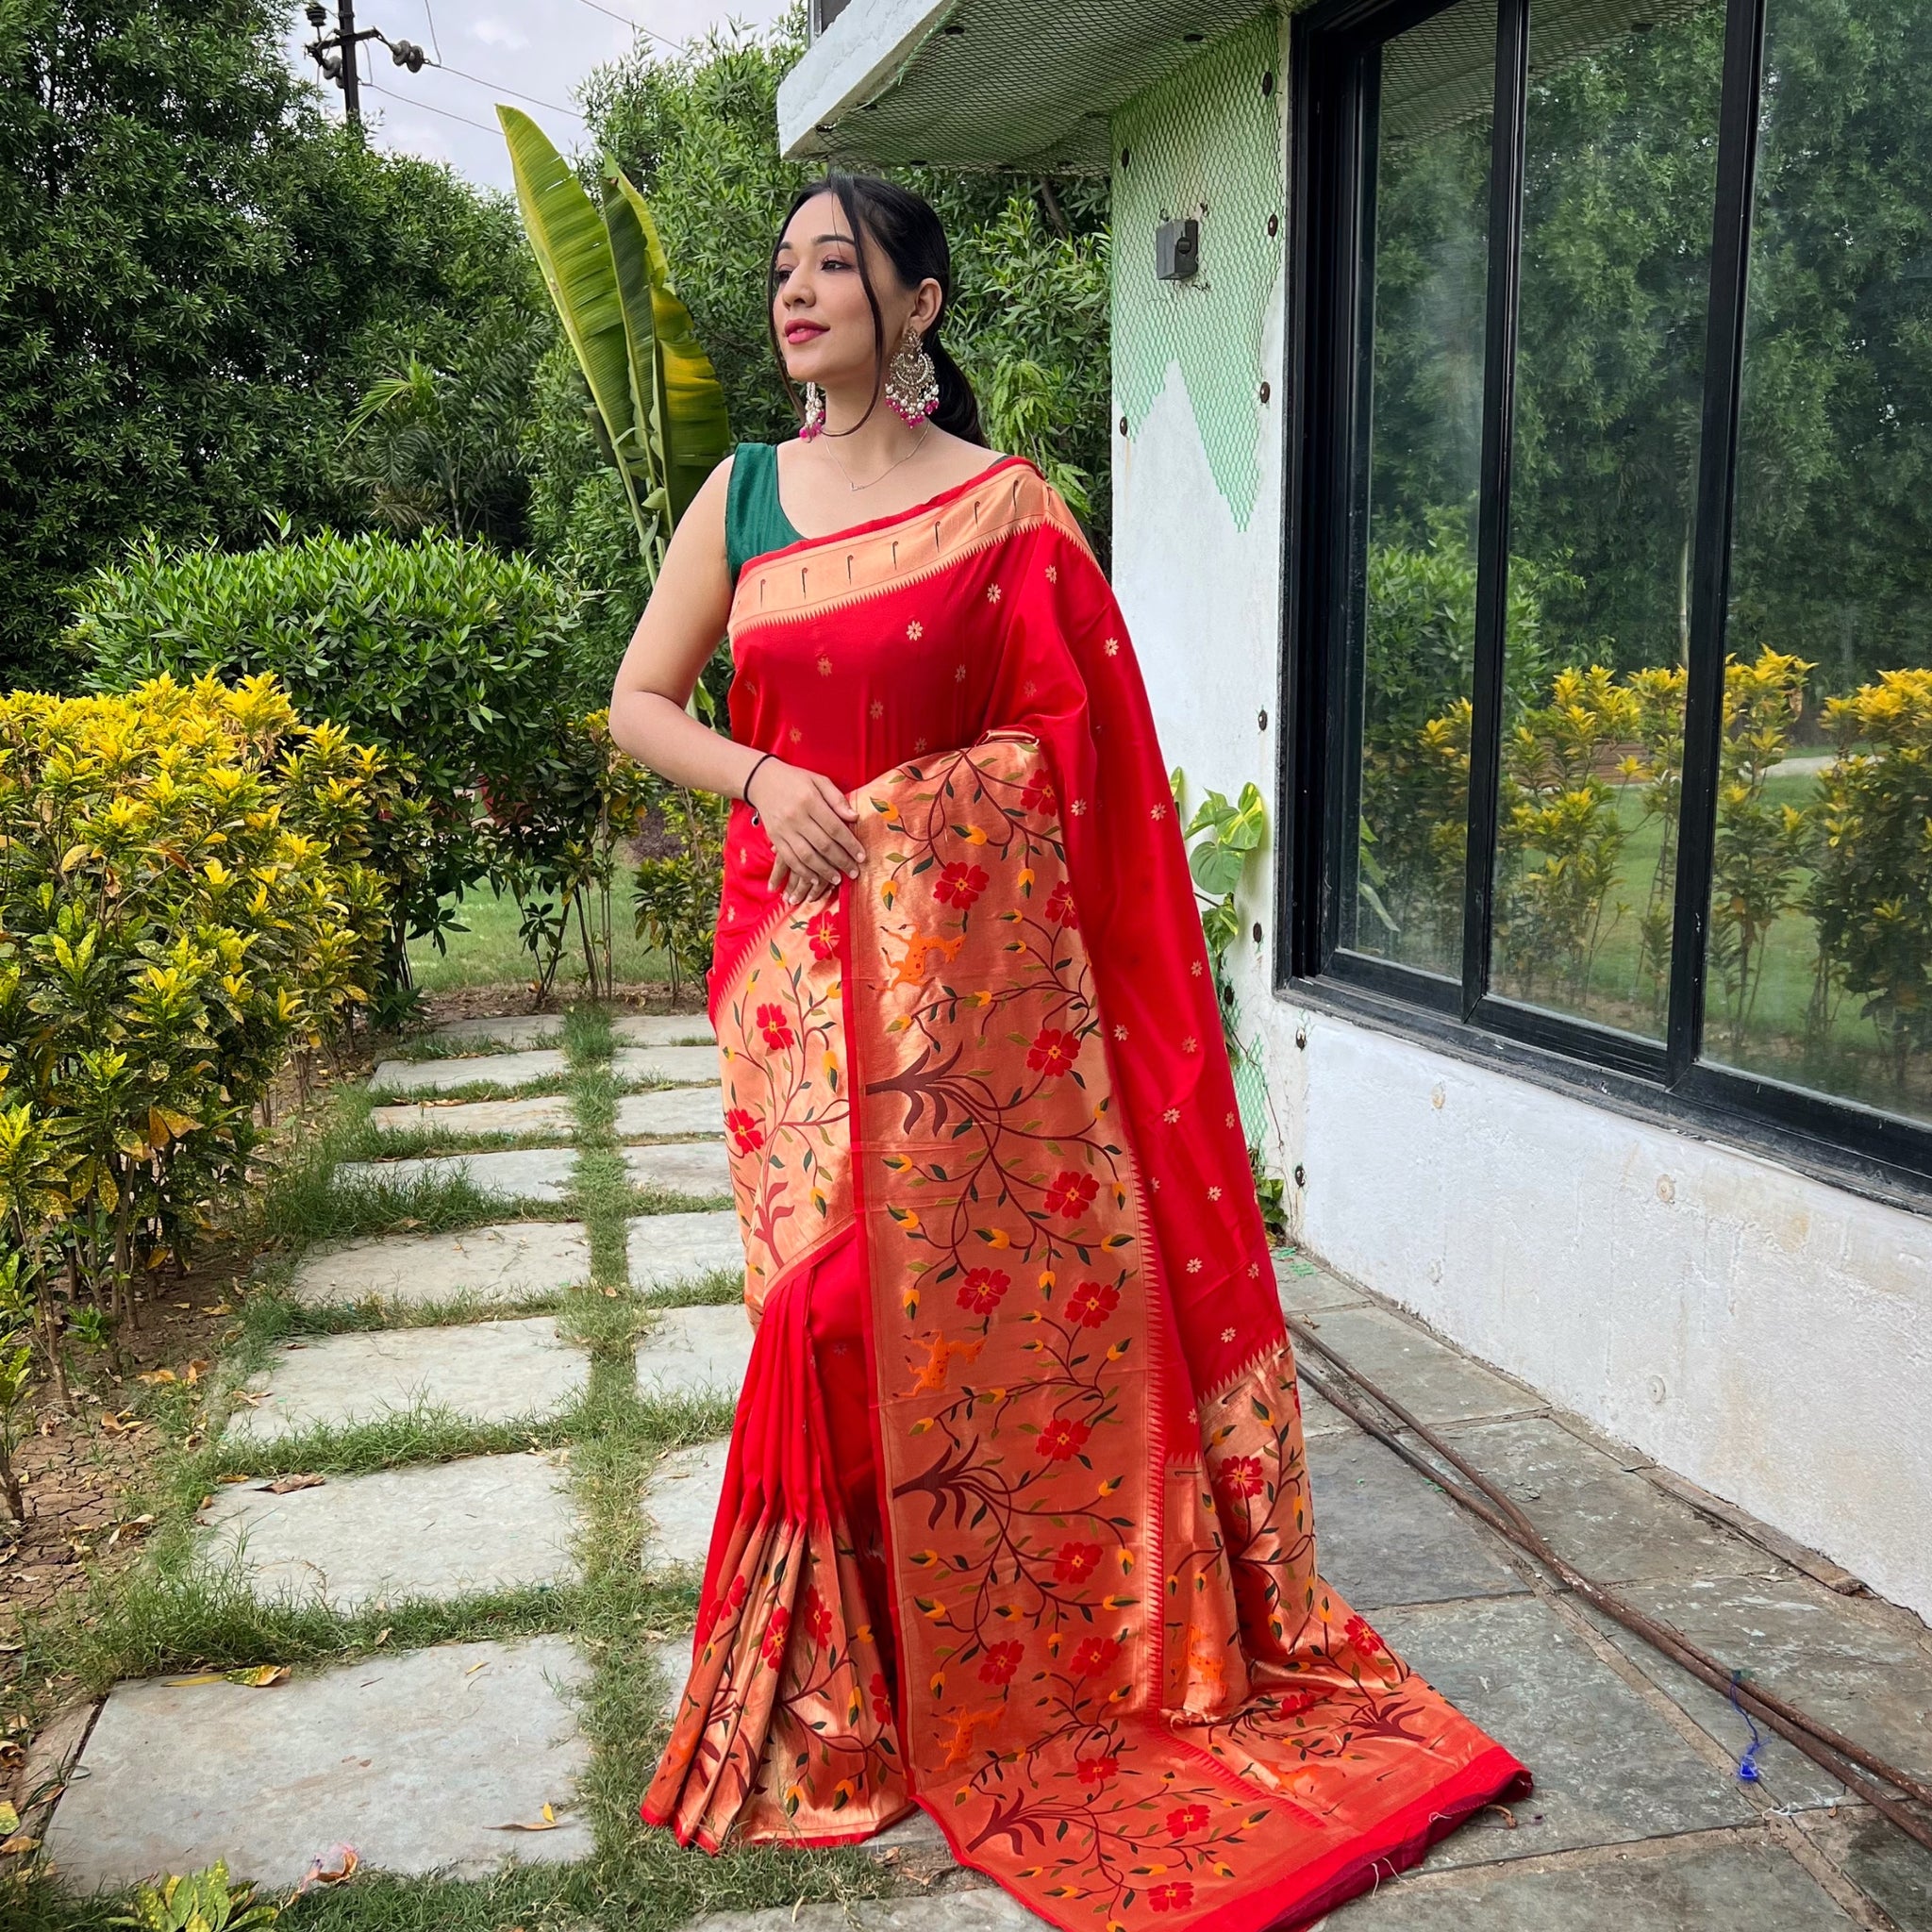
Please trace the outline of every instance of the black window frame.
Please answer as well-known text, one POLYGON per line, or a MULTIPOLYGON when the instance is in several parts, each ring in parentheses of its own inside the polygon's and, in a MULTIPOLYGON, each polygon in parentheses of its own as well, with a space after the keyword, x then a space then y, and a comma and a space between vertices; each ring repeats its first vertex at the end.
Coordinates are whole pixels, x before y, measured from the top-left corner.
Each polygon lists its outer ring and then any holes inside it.
POLYGON ((1704 1059, 1702 1045, 1751 234, 1768 0, 1727 0, 1694 533, 1678 853, 1667 1025, 1661 1041, 1493 996, 1489 982, 1500 754, 1531 0, 1497 0, 1471 768, 1461 981, 1344 950, 1339 941, 1362 701, 1358 625, 1367 482, 1359 438, 1366 426, 1370 286, 1363 238, 1372 221, 1378 46, 1445 9, 1452 0, 1324 0, 1292 21, 1282 639, 1276 927, 1274 991, 1682 1130, 1734 1143, 1922 1213, 1932 1212, 1932 1125, 1704 1059))

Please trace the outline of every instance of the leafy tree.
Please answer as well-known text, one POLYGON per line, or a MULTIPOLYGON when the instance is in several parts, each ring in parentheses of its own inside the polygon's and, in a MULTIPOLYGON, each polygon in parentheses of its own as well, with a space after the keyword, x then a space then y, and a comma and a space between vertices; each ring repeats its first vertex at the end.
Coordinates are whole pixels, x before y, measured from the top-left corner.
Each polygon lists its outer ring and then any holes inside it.
POLYGON ((1763 643, 1819 661, 1821 689, 1842 691, 1890 668, 1927 663, 1926 617, 1932 603, 1932 332, 1926 328, 1926 284, 1932 273, 1932 121, 1924 93, 1932 64, 1932 13, 1915 0, 1776 0, 1770 9, 1746 360, 1734 590, 1734 644, 1763 643))
MULTIPOLYGON (((776 88, 804 48, 802 18, 792 17, 762 37, 740 30, 714 34, 675 58, 646 46, 594 72, 584 92, 594 143, 625 169, 657 217, 676 283, 725 393, 733 429, 741 440, 774 441, 793 434, 794 421, 774 364, 766 323, 770 251, 790 197, 813 171, 781 159, 776 147, 776 88)), ((952 241, 956 288, 946 340, 974 381, 991 441, 1030 455, 1086 515, 1105 555, 1109 462, 1106 186, 1084 178, 888 169, 934 203, 952 241)), ((602 607, 591 626, 599 653, 614 663, 644 598, 645 575, 625 550, 622 486, 604 458, 588 413, 589 394, 565 356, 554 354, 539 375, 532 524, 541 547, 579 575, 602 607)))
POLYGON ((406 536, 429 531, 479 537, 507 551, 530 542, 528 439, 536 415, 536 370, 555 334, 551 315, 506 205, 489 208, 490 251, 508 286, 499 291, 479 290, 466 315, 441 309, 383 323, 371 329, 358 360, 379 369, 349 420, 341 441, 341 470, 379 523, 406 536))
POLYGON ((505 214, 439 167, 372 152, 324 121, 283 57, 284 8, 271 0, 8 0, 0 25, 0 565, 10 593, 0 609, 0 677, 55 685, 78 675, 54 649, 69 587, 141 531, 252 545, 277 510, 308 523, 361 521, 368 500, 334 456, 350 410, 404 335, 434 359, 440 338, 425 318, 447 318, 441 342, 511 296, 524 252, 505 214))

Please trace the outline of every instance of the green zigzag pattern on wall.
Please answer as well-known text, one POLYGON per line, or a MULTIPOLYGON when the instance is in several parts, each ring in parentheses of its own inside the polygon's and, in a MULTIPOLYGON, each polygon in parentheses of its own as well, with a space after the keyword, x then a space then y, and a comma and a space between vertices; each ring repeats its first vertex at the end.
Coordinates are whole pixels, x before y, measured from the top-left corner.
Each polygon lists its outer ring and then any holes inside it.
POLYGON ((1277 420, 1278 393, 1267 407, 1258 401, 1259 358, 1267 308, 1281 273, 1286 223, 1280 15, 1271 9, 1208 47, 1188 65, 1129 102, 1113 119, 1113 355, 1116 395, 1131 433, 1139 430, 1177 363, 1218 491, 1241 529, 1253 515, 1261 479, 1260 439, 1277 420), (1154 273, 1155 231, 1162 220, 1191 216, 1201 221, 1201 271, 1191 282, 1161 282, 1154 273))

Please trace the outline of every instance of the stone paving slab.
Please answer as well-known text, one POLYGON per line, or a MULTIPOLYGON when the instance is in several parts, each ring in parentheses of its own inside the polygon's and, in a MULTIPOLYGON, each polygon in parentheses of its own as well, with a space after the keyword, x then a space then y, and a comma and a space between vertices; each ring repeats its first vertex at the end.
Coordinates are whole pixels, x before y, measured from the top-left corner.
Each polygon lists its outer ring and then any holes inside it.
POLYGON ((521 1222, 476 1227, 451 1234, 390 1236, 361 1240, 305 1258, 292 1279, 291 1296, 304 1306, 351 1305, 372 1300, 393 1306, 422 1305, 469 1296, 484 1303, 513 1303, 588 1283, 591 1271, 587 1231, 578 1222, 521 1222))
POLYGON ((465 1045, 487 1046, 514 1051, 543 1045, 561 1039, 564 1029, 564 1017, 559 1013, 475 1017, 445 1022, 433 1028, 429 1037, 438 1041, 465 1045))
POLYGON ((622 1150, 625 1165, 634 1185, 698 1198, 726 1197, 732 1192, 728 1158, 722 1141, 660 1143, 627 1146, 622 1150))
POLYGON ((344 1612, 375 1600, 451 1599, 467 1593, 564 1582, 575 1574, 570 1545, 575 1524, 563 1465, 549 1457, 526 1453, 480 1457, 327 1479, 320 1486, 276 1495, 262 1483, 225 1486, 203 1513, 202 1561, 212 1569, 236 1565, 263 1600, 317 1600, 344 1612))
POLYGON ((720 1080, 720 1062, 715 1043, 653 1046, 622 1046, 612 1055, 611 1073, 617 1080, 631 1082, 654 1081, 717 1086, 720 1080))
POLYGON ((1868 1807, 1851 1806, 1833 1812, 1813 1812, 1800 1816, 1801 1828, 1846 1875, 1888 1914, 1900 1932, 1932 1932, 1932 1854, 1912 1842, 1868 1807))
POLYGON ((1653 1703, 1603 1661, 1548 1604, 1532 1595, 1386 1610, 1373 1620, 1386 1641, 1421 1675, 1528 1766, 1537 1784, 1533 1797, 1513 1807, 1518 1827, 1508 1830, 1498 1813, 1480 1814, 1430 1851, 1432 1866, 1462 1866, 1751 1823, 1758 1814, 1728 1766, 1695 1747, 1653 1703))
POLYGON ((1278 1251, 1272 1257, 1283 1310, 1295 1313, 1319 1312, 1332 1307, 1366 1306, 1366 1297, 1317 1263, 1294 1251, 1278 1251))
POLYGON ((715 1086, 663 1089, 619 1098, 614 1129, 619 1137, 658 1136, 723 1135, 724 1125, 721 1088, 715 1086))
POLYGON ((715 1033, 705 1012, 685 1014, 630 1015, 618 1018, 611 1024, 614 1040, 626 1046, 659 1047, 701 1042, 715 1045, 715 1033))
POLYGON ((1758 1834, 1730 1841, 1657 1846, 1558 1870, 1493 1866, 1440 1879, 1434 1870, 1435 1851, 1422 1874, 1400 1877, 1316 1922, 1322 1932, 1599 1932, 1610 1925, 1635 1932, 1848 1932, 1853 1923, 1789 1854, 1758 1834))
POLYGON ((689 1932, 1026 1932, 1051 1923, 1029 1912, 1005 1891, 991 1887, 966 1891, 949 1891, 940 1898, 913 1897, 862 1901, 849 1905, 814 1905, 709 1914, 690 1923, 689 1932))
MULTIPOLYGON (((1392 1310, 1367 1304, 1339 1307, 1306 1318, 1310 1328, 1368 1377, 1401 1402, 1428 1425, 1519 1414, 1546 1406, 1537 1394, 1474 1361, 1392 1310)), ((1321 1357, 1309 1348, 1310 1366, 1320 1372, 1321 1357)))
POLYGON ((635 1357, 638 1387, 642 1395, 671 1396, 724 1393, 736 1400, 748 1366, 754 1333, 742 1304, 670 1307, 655 1315, 651 1331, 638 1345, 635 1357))
POLYGON ((627 1261, 630 1288, 639 1292, 650 1294, 722 1270, 741 1275, 744 1266, 742 1237, 735 1210, 724 1209, 637 1216, 628 1223, 627 1261))
POLYGON ((722 1491, 728 1444, 722 1441, 675 1449, 663 1457, 646 1480, 643 1491, 643 1509, 647 1523, 643 1560, 648 1571, 684 1564, 702 1569, 708 1550, 712 1527, 722 1491))
MULTIPOLYGON (((1742 1756, 1752 1735, 1743 1716, 1726 1699, 1628 1633, 1611 1618, 1578 1601, 1576 1606, 1595 1628, 1732 1758, 1742 1756)), ((1760 1746, 1755 1760, 1761 1774, 1761 1788, 1771 1801, 1797 1809, 1839 1805, 1848 1797, 1844 1787, 1806 1755, 1769 1729, 1759 1726, 1760 1746)))
POLYGON ((225 1857, 233 1875, 278 1888, 295 1883, 336 1845, 353 1845, 367 1869, 484 1877, 505 1856, 530 1862, 577 1861, 593 1849, 590 1824, 567 1807, 590 1756, 567 1701, 588 1674, 567 1637, 541 1636, 509 1642, 470 1642, 370 1657, 267 1689, 158 1679, 124 1684, 112 1690, 86 1744, 80 1770, 57 1807, 44 1847, 71 1891, 126 1886, 158 1873, 192 1871, 225 1857), (495 1828, 538 1821, 545 1802, 558 1808, 560 1827, 537 1834, 495 1828))
POLYGON ((541 1079, 556 1078, 566 1073, 567 1059, 559 1049, 538 1049, 527 1051, 415 1061, 391 1060, 379 1063, 369 1084, 371 1092, 416 1093, 448 1091, 477 1084, 512 1088, 541 1079))
MULTIPOLYGON (((1774 1577, 1697 1577, 1632 1584, 1622 1592, 1633 1606, 1673 1625, 1729 1667, 1746 1669, 1758 1682, 1920 1777, 1932 1779, 1932 1659, 1921 1625, 1909 1613, 1875 1599, 1845 1598, 1803 1575, 1787 1573, 1774 1577)), ((1626 1651, 1641 1641, 1619 1630, 1611 1640, 1626 1651)))
POLYGON ((575 1109, 567 1095, 543 1095, 512 1100, 449 1103, 407 1103, 373 1108, 370 1117, 372 1125, 379 1134, 431 1130, 468 1136, 501 1134, 531 1135, 545 1134, 569 1139, 575 1126, 575 1109))
MULTIPOLYGON (((1305 1441, 1324 1435, 1359 1433, 1356 1424, 1318 1392, 1301 1370, 1302 1365, 1297 1361, 1297 1384, 1301 1401, 1305 1441)), ((1319 1358, 1315 1358, 1314 1373, 1322 1373, 1319 1358)))
POLYGON ((1345 1435, 1319 1435, 1307 1442, 1321 1574, 1355 1608, 1373 1613, 1387 1606, 1520 1593, 1528 1588, 1504 1556, 1504 1545, 1476 1520, 1378 1441, 1351 1427, 1345 1435))
POLYGON ((241 1407, 224 1432, 228 1439, 269 1441, 315 1424, 343 1425, 369 1422, 425 1404, 478 1423, 553 1415, 579 1397, 588 1381, 588 1357, 560 1339, 554 1317, 538 1316, 462 1325, 367 1331, 322 1337, 278 1346, 271 1369, 250 1380, 249 1389, 267 1391, 259 1405, 241 1407))
POLYGON ((1552 1418, 1524 1419, 1461 1425, 1442 1431, 1444 1439, 1520 1503, 1532 1522, 1560 1531, 1560 1553, 1597 1580, 1614 1584, 1683 1575, 1689 1568, 1701 1575, 1774 1574, 1783 1568, 1766 1551, 1702 1518, 1696 1511, 1589 1446, 1552 1418))
POLYGON ((576 1159, 571 1149, 537 1148, 494 1151, 378 1161, 344 1162, 336 1169, 337 1185, 350 1187, 410 1186, 425 1180, 445 1181, 466 1175, 478 1191, 493 1200, 558 1202, 570 1194, 576 1159))

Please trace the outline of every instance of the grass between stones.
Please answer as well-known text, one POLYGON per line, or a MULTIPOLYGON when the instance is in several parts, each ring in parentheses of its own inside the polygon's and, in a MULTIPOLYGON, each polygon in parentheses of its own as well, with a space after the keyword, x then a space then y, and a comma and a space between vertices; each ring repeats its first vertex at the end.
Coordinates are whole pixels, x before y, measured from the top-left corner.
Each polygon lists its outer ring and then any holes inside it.
POLYGON ((645 1306, 654 1308, 703 1306, 723 1306, 736 1304, 743 1298, 744 1283, 741 1274, 721 1269, 702 1275, 689 1277, 665 1288, 646 1292, 641 1298, 645 1306))
MULTIPOLYGON (((729 1432, 729 1399, 640 1396, 633 1354, 657 1307, 735 1301, 742 1284, 725 1270, 642 1299, 627 1284, 627 1222, 638 1213, 695 1204, 634 1190, 617 1148, 609 1015, 577 1008, 564 1028, 578 1157, 574 1196, 563 1204, 505 1205, 458 1181, 344 1193, 331 1184, 336 1163, 367 1155, 367 1097, 340 1094, 325 1126, 300 1144, 261 1199, 250 1234, 280 1252, 258 1274, 228 1346, 200 1383, 148 1391, 143 1412, 173 1442, 147 1493, 128 1506, 157 1518, 144 1563, 95 1586, 77 1605, 25 1625, 26 1681, 102 1691, 122 1677, 274 1662, 317 1668, 388 1649, 565 1631, 592 1666, 578 1709, 591 1759, 576 1798, 593 1826, 594 1853, 577 1865, 506 1864, 487 1879, 407 1878, 377 1873, 290 1901, 280 1923, 299 1932, 673 1932, 705 1912, 858 1899, 888 1889, 888 1874, 858 1853, 757 1847, 710 1857, 642 1826, 635 1811, 665 1736, 668 1685, 653 1646, 691 1630, 697 1580, 689 1571, 645 1574, 642 1485, 666 1450, 729 1432), (437 1601, 395 1599, 342 1613, 310 1601, 257 1601, 240 1569, 197 1560, 195 1513, 225 1477, 306 1473, 346 1475, 462 1456, 521 1451, 561 1457, 577 1513, 577 1580, 437 1601), (481 1424, 426 1407, 351 1427, 313 1427, 266 1441, 220 1438, 241 1388, 287 1336, 462 1321, 545 1310, 590 1355, 589 1385, 577 1403, 548 1419, 481 1424), (411 1309, 300 1307, 287 1297, 286 1281, 308 1245, 364 1234, 447 1230, 518 1218, 583 1220, 591 1255, 590 1283, 512 1307, 457 1300, 411 1309)), ((6 1922, 23 1932, 103 1932, 125 1898, 77 1899, 30 1870, 12 1881, 4 1900, 6 1922)))

